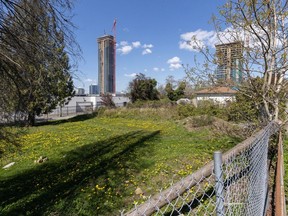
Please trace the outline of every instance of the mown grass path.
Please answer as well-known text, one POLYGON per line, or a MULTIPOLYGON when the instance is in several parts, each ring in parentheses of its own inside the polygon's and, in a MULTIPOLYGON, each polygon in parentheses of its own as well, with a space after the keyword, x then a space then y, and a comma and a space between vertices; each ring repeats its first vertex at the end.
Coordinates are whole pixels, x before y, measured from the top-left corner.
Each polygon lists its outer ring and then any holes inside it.
POLYGON ((15 161, 15 165, 6 170, 0 169, 0 215, 119 215, 119 210, 132 208, 133 202, 144 202, 146 196, 157 193, 159 189, 167 187, 170 183, 196 170, 212 158, 213 150, 226 150, 238 143, 238 139, 225 136, 216 136, 208 131, 187 132, 183 127, 172 121, 155 119, 145 119, 96 117, 89 119, 76 118, 71 121, 56 122, 51 125, 32 127, 18 140, 21 145, 21 150, 12 154, 6 153, 1 160, 2 164, 15 161), (39 164, 33 162, 40 156, 45 156, 49 158, 47 162, 39 164), (139 186, 144 192, 144 196, 135 195, 134 191, 139 186))

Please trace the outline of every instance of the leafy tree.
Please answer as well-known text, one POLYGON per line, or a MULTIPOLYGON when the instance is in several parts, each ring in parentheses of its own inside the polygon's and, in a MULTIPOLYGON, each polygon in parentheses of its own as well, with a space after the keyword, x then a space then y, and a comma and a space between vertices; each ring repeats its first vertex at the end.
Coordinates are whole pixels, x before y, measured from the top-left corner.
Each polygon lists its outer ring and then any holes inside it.
MULTIPOLYGON (((258 94, 254 91, 251 91, 247 82, 243 82, 236 94, 236 100, 228 104, 227 109, 228 120, 232 121, 241 122, 241 121, 256 122, 266 114, 262 112, 264 111, 259 108, 263 106, 261 98, 258 97, 254 94, 258 94), (256 101, 252 101, 251 98, 256 98, 257 100, 256 101)), ((250 80, 255 84, 253 84, 256 88, 260 88, 262 84, 263 81, 258 77, 255 78, 250 80)))
POLYGON ((181 81, 178 86, 174 91, 173 86, 173 84, 169 82, 166 85, 165 89, 167 96, 171 101, 175 101, 179 100, 179 99, 184 97, 185 93, 186 83, 183 81, 181 81))
POLYGON ((10 105, 9 108, 2 108, 5 113, 14 113, 14 117, 18 113, 25 116, 29 124, 33 125, 35 120, 35 116, 40 114, 49 112, 58 104, 63 105, 74 93, 71 72, 71 68, 66 50, 67 46, 65 39, 67 31, 61 27, 63 23, 57 15, 59 9, 54 8, 49 0, 42 0, 38 1, 28 0, 23 0, 19 1, 0 1, 6 7, 5 16, 1 16, 3 22, 0 26, 0 30, 5 31, 0 37, 1 46, 0 51, 1 55, 0 60, 0 72, 3 78, 3 86, 10 86, 11 91, 6 95, 1 95, 1 100, 6 102, 4 106, 10 105), (9 97, 12 102, 7 104, 9 97))
POLYGON ((182 98, 185 94, 186 83, 183 81, 181 82, 180 82, 176 90, 175 89, 176 96, 177 94, 178 99, 182 98))
POLYGON ((147 77, 143 74, 141 73, 135 76, 137 77, 134 79, 129 83, 129 87, 130 95, 132 103, 133 103, 138 100, 143 100, 141 101, 150 100, 159 100, 159 93, 156 88, 157 84, 157 81, 148 77, 147 77))
POLYGON ((167 96, 171 101, 175 101, 177 100, 176 97, 175 93, 173 89, 173 86, 170 82, 166 84, 165 89, 167 96))
MULTIPOLYGON (((72 1, 70 0, 39 0, 35 1, 29 0, 0 0, 0 39, 1 43, 0 50, 0 60, 6 61, 11 63, 19 67, 23 65, 14 58, 18 55, 11 55, 11 53, 7 52, 7 46, 14 45, 9 42, 18 43, 19 46, 24 42, 28 44, 32 47, 35 47, 43 52, 51 45, 47 44, 38 44, 37 42, 29 40, 28 38, 23 38, 22 36, 10 31, 10 28, 7 28, 7 23, 9 26, 9 21, 11 17, 16 17, 12 22, 18 26, 18 32, 26 32, 27 34, 31 33, 30 23, 33 26, 33 22, 38 22, 39 25, 45 25, 46 22, 42 23, 43 19, 40 18, 44 10, 46 15, 52 19, 54 23, 53 29, 55 27, 63 32, 66 47, 69 51, 69 56, 79 57, 79 46, 75 41, 74 36, 71 30, 74 26, 71 20, 70 12, 73 6, 72 1), (27 18, 27 14, 31 16, 29 18, 31 22, 26 22, 25 26, 22 22, 27 18), (37 8, 33 6, 34 2, 36 6, 37 5, 41 5, 42 10, 34 10, 37 8), (14 38, 10 41, 7 41, 3 38, 14 38)), ((47 31, 46 34, 50 35, 53 39, 53 32, 47 31)), ((29 55, 28 51, 26 54, 29 55)))

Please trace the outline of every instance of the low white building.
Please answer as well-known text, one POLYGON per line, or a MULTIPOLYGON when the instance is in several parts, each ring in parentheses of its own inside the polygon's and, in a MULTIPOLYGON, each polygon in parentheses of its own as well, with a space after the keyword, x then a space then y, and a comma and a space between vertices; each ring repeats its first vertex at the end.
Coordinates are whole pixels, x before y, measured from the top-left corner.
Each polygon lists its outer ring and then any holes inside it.
POLYGON ((197 105, 200 101, 209 100, 219 104, 225 104, 230 101, 234 101, 236 100, 235 96, 237 92, 237 91, 232 89, 228 87, 216 87, 212 88, 209 88, 197 91, 196 93, 195 91, 197 103, 197 105))
MULTIPOLYGON (((67 116, 73 114, 90 112, 102 106, 102 103, 101 96, 97 95, 85 95, 79 96, 81 95, 76 95, 69 101, 70 102, 62 107, 58 106, 48 115, 67 116)), ((123 107, 127 105, 130 101, 131 100, 127 97, 123 96, 117 96, 117 95, 112 97, 114 103, 115 103, 116 107, 123 107)))

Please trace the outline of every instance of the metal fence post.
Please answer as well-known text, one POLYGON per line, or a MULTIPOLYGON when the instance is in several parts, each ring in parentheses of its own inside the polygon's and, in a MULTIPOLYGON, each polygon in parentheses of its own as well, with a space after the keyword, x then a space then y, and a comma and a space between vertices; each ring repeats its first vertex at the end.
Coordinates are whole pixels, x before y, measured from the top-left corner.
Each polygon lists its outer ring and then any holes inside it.
POLYGON ((216 151, 215 153, 214 151, 214 164, 215 178, 215 182, 216 200, 216 212, 217 216, 224 216, 224 194, 223 196, 224 188, 223 180, 222 165, 222 154, 220 151, 216 151))

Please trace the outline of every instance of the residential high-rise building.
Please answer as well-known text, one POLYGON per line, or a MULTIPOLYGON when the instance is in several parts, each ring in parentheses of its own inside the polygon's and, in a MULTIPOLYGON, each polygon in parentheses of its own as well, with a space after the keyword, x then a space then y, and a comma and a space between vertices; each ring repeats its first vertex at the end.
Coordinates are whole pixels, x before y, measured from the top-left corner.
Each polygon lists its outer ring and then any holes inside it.
POLYGON ((239 41, 235 41, 237 42, 222 44, 216 45, 216 52, 217 64, 216 79, 219 81, 232 82, 239 83, 241 82, 243 77, 242 73, 243 51, 243 42, 239 41))
POLYGON ((115 67, 116 69, 115 62, 115 41, 113 36, 111 35, 105 35, 101 37, 100 36, 97 40, 98 44, 98 84, 99 92, 100 94, 113 93, 113 95, 116 91, 115 86, 115 67))
POLYGON ((90 85, 89 88, 89 94, 99 94, 98 89, 98 85, 90 85))

